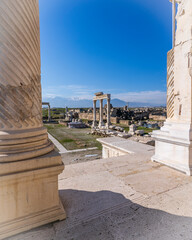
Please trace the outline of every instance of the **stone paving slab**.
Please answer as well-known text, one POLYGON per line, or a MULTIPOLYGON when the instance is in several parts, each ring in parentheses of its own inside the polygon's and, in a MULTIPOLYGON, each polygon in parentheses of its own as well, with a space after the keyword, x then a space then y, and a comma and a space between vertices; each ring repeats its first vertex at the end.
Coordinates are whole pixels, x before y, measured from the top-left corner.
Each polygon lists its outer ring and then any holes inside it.
POLYGON ((192 178, 165 166, 151 162, 150 159, 154 152, 143 149, 143 152, 140 151, 136 154, 132 154, 114 158, 98 160, 66 166, 65 170, 59 177, 59 182, 60 196, 68 216, 65 221, 56 222, 27 232, 10 238, 8 240, 64 240, 157 240, 192 240, 192 203, 191 199, 192 193, 192 178))
POLYGON ((148 151, 153 151, 154 149, 154 147, 149 145, 144 144, 134 141, 127 139, 123 139, 119 137, 110 137, 106 138, 102 138, 96 139, 102 144, 106 144, 104 145, 113 146, 111 147, 119 149, 130 154, 138 153, 142 153, 143 151, 147 152, 148 151))
POLYGON ((60 154, 67 153, 68 152, 66 148, 55 138, 50 134, 48 132, 48 136, 50 140, 51 140, 58 150, 59 150, 60 154))

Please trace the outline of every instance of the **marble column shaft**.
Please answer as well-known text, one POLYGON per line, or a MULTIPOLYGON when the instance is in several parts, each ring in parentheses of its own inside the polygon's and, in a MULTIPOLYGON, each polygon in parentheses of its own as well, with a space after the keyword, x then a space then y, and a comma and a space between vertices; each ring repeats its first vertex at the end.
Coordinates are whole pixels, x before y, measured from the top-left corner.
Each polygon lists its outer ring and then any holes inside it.
POLYGON ((103 123, 103 99, 100 99, 100 120, 99 125, 101 128, 104 124, 103 123))
POLYGON ((91 126, 96 127, 96 102, 98 101, 94 100, 93 101, 93 125, 91 126))
POLYGON ((41 81, 39 15, 39 9, 38 0, 0 0, 0 240, 18 233, 55 221, 65 219, 66 215, 60 200, 58 192, 58 175, 63 171, 64 167, 61 157, 58 153, 54 151, 54 145, 48 140, 47 130, 43 127, 42 116, 41 81))
POLYGON ((4 162, 15 161, 38 156, 48 153, 54 149, 53 144, 48 140, 47 131, 43 126, 42 119, 41 81, 40 52, 40 44, 38 2, 37 0, 24 1, 14 0, 16 1, 6 0, 0 0, 0 162, 4 162))
POLYGON ((107 126, 109 127, 111 123, 110 120, 110 98, 108 98, 107 101, 107 126))
POLYGON ((173 43, 172 44, 174 49, 175 45, 175 37, 176 23, 175 19, 176 15, 175 17, 176 13, 176 4, 175 0, 172 0, 172 41, 173 43))
POLYGON ((50 103, 48 106, 48 120, 50 123, 51 119, 51 112, 50 103))

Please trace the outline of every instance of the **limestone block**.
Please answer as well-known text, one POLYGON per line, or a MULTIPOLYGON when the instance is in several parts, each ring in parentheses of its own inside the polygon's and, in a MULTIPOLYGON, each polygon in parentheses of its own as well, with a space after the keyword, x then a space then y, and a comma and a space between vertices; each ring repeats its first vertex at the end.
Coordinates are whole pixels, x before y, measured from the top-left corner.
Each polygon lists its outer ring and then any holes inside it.
POLYGON ((140 136, 144 135, 144 130, 136 130, 135 133, 136 135, 140 135, 140 136))
POLYGON ((192 57, 191 59, 192 51, 192 0, 182 0, 178 2, 177 22, 176 39, 176 43, 173 49, 168 53, 167 80, 167 114, 168 118, 160 131, 154 131, 152 135, 156 143, 155 154, 152 158, 153 161, 160 162, 186 173, 186 174, 191 175, 192 171, 192 131, 191 127, 192 119, 192 88, 191 84, 192 78, 192 57))
POLYGON ((135 124, 131 124, 133 125, 130 125, 129 130, 129 134, 130 134, 134 135, 136 130, 137 130, 137 126, 135 124))
POLYGON ((99 96, 103 95, 103 92, 99 92, 95 93, 95 96, 99 96))
POLYGON ((177 23, 176 40, 176 45, 180 44, 181 43, 187 41, 185 40, 190 40, 192 36, 191 28, 192 16, 192 4, 191 0, 181 0, 179 4, 178 5, 178 9, 176 19, 177 19, 177 23))
POLYGON ((15 162, 7 163, 0 163, 0 239, 13 235, 26 230, 58 220, 62 220, 66 218, 65 212, 59 198, 58 191, 58 175, 64 170, 64 166, 61 160, 61 156, 57 152, 53 152, 40 157, 30 159, 26 161, 15 162))
POLYGON ((127 139, 128 138, 132 136, 131 134, 121 133, 120 133, 116 136, 127 139))

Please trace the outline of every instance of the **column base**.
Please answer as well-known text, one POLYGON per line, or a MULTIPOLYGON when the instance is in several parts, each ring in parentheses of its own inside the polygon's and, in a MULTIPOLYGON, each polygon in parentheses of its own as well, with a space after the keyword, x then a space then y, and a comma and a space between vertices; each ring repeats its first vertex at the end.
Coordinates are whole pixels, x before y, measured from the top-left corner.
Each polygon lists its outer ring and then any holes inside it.
POLYGON ((54 145, 49 141, 47 133, 47 129, 44 127, 39 127, 39 128, 20 130, 13 130, 7 131, 9 130, 0 131, 0 163, 5 162, 11 162, 24 160, 34 158, 40 156, 41 156, 50 152, 54 150, 54 145))
POLYGON ((59 203, 61 204, 57 206, 43 211, 38 212, 34 214, 29 215, 22 218, 15 219, 14 221, 9 221, 3 224, 0 224, 0 239, 3 239, 32 229, 46 224, 60 220, 62 220, 66 219, 66 216, 65 211, 62 205, 62 203, 59 203))
POLYGON ((99 123, 99 126, 98 127, 102 129, 102 128, 106 127, 105 126, 104 122, 99 123))
POLYGON ((92 128, 96 128, 97 126, 97 122, 95 121, 93 121, 92 126, 92 128))
POLYGON ((190 176, 192 175, 192 142, 190 141, 191 137, 191 128, 190 124, 167 123, 165 123, 165 126, 158 131, 154 131, 152 135, 152 136, 155 140, 155 155, 152 157, 152 161, 158 162, 168 166, 185 173, 190 176))
POLYGON ((65 212, 59 198, 58 189, 58 175, 63 171, 64 167, 59 154, 54 151, 46 155, 23 161, 7 163, 1 163, 0 166, 0 240, 5 238, 42 225, 67 218, 65 212))
POLYGON ((105 125, 108 130, 110 125, 111 127, 111 123, 106 123, 106 125, 105 125))
POLYGON ((156 155, 155 155, 151 158, 152 162, 155 162, 160 163, 167 166, 179 171, 184 173, 189 176, 192 176, 192 167, 187 166, 183 165, 182 167, 182 165, 175 162, 172 162, 172 159, 167 159, 164 157, 156 155))

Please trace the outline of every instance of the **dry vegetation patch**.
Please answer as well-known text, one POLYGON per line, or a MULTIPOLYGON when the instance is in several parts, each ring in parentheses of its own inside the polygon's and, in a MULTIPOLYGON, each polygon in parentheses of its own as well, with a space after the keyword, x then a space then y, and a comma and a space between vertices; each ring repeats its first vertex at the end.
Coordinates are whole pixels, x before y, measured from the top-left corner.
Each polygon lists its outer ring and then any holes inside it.
POLYGON ((90 129, 89 128, 85 129, 71 129, 62 125, 58 124, 45 124, 45 126, 50 134, 55 138, 68 150, 82 149, 85 148, 98 147, 101 151, 101 144, 95 140, 99 137, 88 134, 90 131, 90 129))

